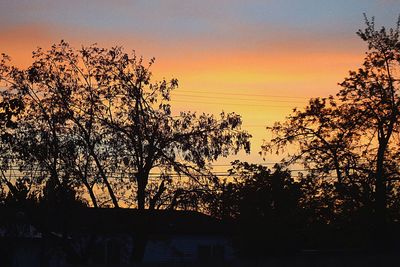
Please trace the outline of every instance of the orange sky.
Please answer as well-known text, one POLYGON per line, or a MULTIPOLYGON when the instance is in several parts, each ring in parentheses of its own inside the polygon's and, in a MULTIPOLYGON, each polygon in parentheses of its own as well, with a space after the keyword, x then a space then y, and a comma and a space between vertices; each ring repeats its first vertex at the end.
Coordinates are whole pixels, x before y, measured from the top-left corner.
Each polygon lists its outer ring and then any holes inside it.
MULTIPOLYGON (((46 48, 62 39, 66 40, 76 47, 96 42, 101 46, 123 45, 127 50, 134 49, 146 58, 156 57, 156 63, 153 68, 154 77, 179 78, 180 86, 173 94, 173 106, 175 110, 193 110, 210 113, 235 111, 243 116, 244 128, 253 134, 251 155, 238 157, 255 162, 263 161, 258 154, 263 139, 268 138, 265 127, 285 117, 295 107, 303 107, 309 97, 334 95, 338 88, 337 83, 342 81, 349 71, 358 67, 362 62, 365 46, 355 33, 363 24, 362 12, 368 12, 389 25, 393 26, 399 9, 394 1, 340 1, 323 5, 318 1, 307 0, 300 4, 289 1, 237 1, 205 2, 188 1, 181 5, 176 0, 132 3, 124 0, 118 0, 115 5, 102 0, 93 5, 91 1, 72 1, 67 6, 66 2, 41 0, 16 2, 5 0, 0 5, 0 51, 9 54, 17 66, 29 65, 31 52, 38 46, 46 48)), ((276 161, 280 157, 270 156, 268 161, 276 161)), ((234 157, 221 162, 231 161, 234 157)))
MULTIPOLYGON (((308 43, 303 40, 297 44, 285 45, 278 43, 272 43, 265 47, 253 47, 250 51, 227 47, 222 49, 199 51, 198 47, 193 48, 190 41, 181 45, 178 49, 170 45, 163 47, 163 44, 153 43, 147 46, 148 40, 123 40, 123 45, 127 50, 134 49, 146 58, 156 55, 156 63, 152 68, 155 78, 159 79, 163 77, 170 78, 175 77, 179 79, 180 86, 173 94, 173 106, 175 111, 188 110, 217 114, 223 110, 227 112, 233 111, 243 116, 244 129, 248 130, 253 135, 252 144, 253 153, 249 156, 240 155, 240 158, 255 162, 261 162, 262 158, 258 154, 263 139, 269 138, 264 127, 282 119, 295 107, 300 107, 304 106, 309 97, 324 96, 335 93, 338 88, 337 83, 341 81, 350 69, 354 69, 362 62, 363 54, 363 43, 359 41, 359 52, 353 46, 347 51, 340 46, 337 50, 333 47, 323 47, 312 42, 308 43)), ((31 61, 31 53, 37 46, 48 47, 54 42, 61 39, 58 35, 37 26, 27 27, 17 27, 1 34, 2 40, 0 48, 12 57, 14 64, 23 67, 27 66, 31 61)), ((112 40, 99 36, 97 41, 100 45, 109 46, 114 45, 112 40)), ((78 39, 70 38, 73 45, 78 48, 81 43, 87 44, 95 42, 94 38, 83 42, 78 39)), ((268 161, 277 161, 280 157, 272 156, 268 161)), ((232 158, 221 162, 229 162, 232 158)))

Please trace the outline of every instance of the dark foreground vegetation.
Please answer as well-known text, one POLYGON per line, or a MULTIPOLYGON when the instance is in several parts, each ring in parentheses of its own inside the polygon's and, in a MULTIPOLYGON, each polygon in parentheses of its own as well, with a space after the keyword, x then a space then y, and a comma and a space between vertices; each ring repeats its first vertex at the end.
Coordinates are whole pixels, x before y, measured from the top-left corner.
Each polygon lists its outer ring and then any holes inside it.
MULTIPOLYGON (((400 60, 399 21, 394 29, 375 29, 374 20, 366 20, 366 28, 357 33, 368 46, 364 62, 358 70, 351 71, 341 84, 337 96, 311 99, 305 109, 295 109, 288 119, 269 128, 275 138, 264 143, 261 154, 267 158, 269 152, 285 153, 286 147, 297 148, 294 154, 286 155, 281 164, 272 168, 238 161, 233 162, 227 178, 223 179, 212 174, 211 162, 243 150, 250 152, 250 134, 241 129, 241 117, 236 114, 223 112, 218 116, 189 112, 173 113, 169 103, 171 91, 178 86, 177 80, 152 82, 149 66, 144 66, 142 59, 125 53, 121 48, 105 49, 93 46, 75 50, 63 41, 46 52, 40 49, 33 53, 34 64, 24 70, 11 66, 6 55, 0 60, 1 100, 0 106, 1 150, 0 204, 5 210, 30 214, 40 212, 44 220, 90 206, 94 209, 132 207, 142 212, 160 210, 189 210, 208 214, 226 227, 238 261, 260 264, 302 266, 311 263, 319 266, 376 265, 380 262, 391 262, 400 247, 400 165, 400 60), (288 169, 295 164, 305 169, 297 174, 288 169)), ((147 237, 144 233, 139 242, 143 245, 134 258, 139 261, 143 258, 147 237)), ((145 224, 137 224, 135 232, 147 232, 145 224)))

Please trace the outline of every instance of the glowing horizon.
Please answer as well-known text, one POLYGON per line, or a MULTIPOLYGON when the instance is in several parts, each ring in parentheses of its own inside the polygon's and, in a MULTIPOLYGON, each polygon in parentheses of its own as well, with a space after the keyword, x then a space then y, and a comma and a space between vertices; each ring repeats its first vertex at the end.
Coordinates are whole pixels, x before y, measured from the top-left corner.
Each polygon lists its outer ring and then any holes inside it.
POLYGON ((337 83, 342 81, 349 71, 361 65, 366 47, 354 32, 363 27, 363 12, 376 17, 377 25, 394 26, 400 9, 393 0, 377 1, 301 1, 241 1, 237 0, 212 2, 208 0, 200 2, 192 0, 181 2, 176 0, 162 1, 139 1, 133 2, 126 0, 112 1, 53 1, 47 0, 25 1, 12 1, 6 0, 0 3, 0 52, 11 56, 15 65, 25 67, 32 61, 31 52, 39 46, 46 49, 63 39, 77 48, 94 43, 104 47, 123 46, 126 51, 134 49, 146 58, 156 57, 156 62, 152 69, 155 79, 177 77, 181 85, 172 95, 173 110, 191 110, 210 113, 229 112, 233 111, 243 116, 243 127, 253 134, 251 155, 239 158, 261 163, 258 153, 263 138, 268 138, 264 127, 282 119, 295 107, 303 107, 308 98, 335 94, 338 89, 337 83))

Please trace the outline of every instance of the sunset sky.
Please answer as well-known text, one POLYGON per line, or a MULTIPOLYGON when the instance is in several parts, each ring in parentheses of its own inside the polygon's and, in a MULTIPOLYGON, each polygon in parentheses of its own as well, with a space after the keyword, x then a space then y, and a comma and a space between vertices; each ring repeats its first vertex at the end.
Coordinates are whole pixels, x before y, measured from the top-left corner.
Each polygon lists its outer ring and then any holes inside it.
POLYGON ((269 138, 264 127, 278 120, 283 120, 293 107, 303 107, 309 97, 333 95, 338 89, 337 83, 343 80, 349 71, 361 65, 366 46, 355 33, 364 23, 363 13, 375 17, 377 26, 394 27, 400 11, 399 0, 338 0, 334 1, 324 0, 218 0, 116 0, 112 1, 100 0, 0 0, 0 52, 10 55, 17 66, 27 66, 31 60, 31 52, 38 46, 46 48, 63 39, 78 47, 95 43, 105 47, 121 45, 127 50, 135 49, 138 54, 147 58, 156 57, 156 63, 153 69, 155 77, 178 78, 181 85, 173 95, 173 105, 176 110, 194 110, 211 113, 235 111, 243 116, 244 125, 253 135, 251 156, 242 159, 261 162, 258 152, 263 138, 269 138))

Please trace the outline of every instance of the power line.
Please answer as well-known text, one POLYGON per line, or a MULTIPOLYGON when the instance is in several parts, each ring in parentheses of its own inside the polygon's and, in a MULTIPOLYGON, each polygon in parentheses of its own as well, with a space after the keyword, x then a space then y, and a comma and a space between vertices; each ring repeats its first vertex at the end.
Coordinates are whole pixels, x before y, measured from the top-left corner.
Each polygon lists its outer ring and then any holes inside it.
MULTIPOLYGON (((133 175, 132 173, 120 173, 114 172, 111 174, 106 175, 108 179, 130 179, 134 176, 133 175)), ((235 176, 234 172, 233 174, 227 171, 222 171, 224 172, 212 172, 209 174, 195 174, 192 176, 205 177, 209 175, 213 175, 218 177, 220 176, 222 177, 235 176)), ((22 178, 31 176, 33 177, 37 176, 38 177, 46 176, 44 175, 37 174, 37 175, 30 173, 31 174, 21 173, 18 174, 14 173, 12 174, 6 174, 4 175, 8 178, 22 178)), ((158 180, 159 177, 163 176, 166 174, 158 173, 152 173, 148 176, 150 180, 158 180)), ((171 178, 185 177, 189 177, 189 175, 185 174, 181 174, 176 173, 172 174, 165 175, 171 178)), ((289 169, 286 171, 293 172, 306 172, 311 170, 301 169, 295 169, 291 170, 289 169)), ((94 178, 101 179, 102 178, 96 175, 97 176, 92 176, 92 178, 94 178)))
POLYGON ((304 101, 299 101, 283 100, 265 99, 256 98, 252 99, 246 98, 237 98, 227 97, 209 96, 197 95, 183 94, 179 94, 176 96, 184 97, 197 98, 216 99, 233 100, 248 101, 265 102, 263 101, 272 102, 293 103, 304 103, 304 101))
POLYGON ((284 109, 291 108, 295 108, 292 106, 276 106, 257 104, 249 104, 231 103, 212 102, 197 101, 193 101, 175 100, 171 101, 174 102, 189 103, 204 104, 221 105, 240 106, 247 106, 251 107, 258 106, 256 107, 277 108, 286 108, 284 109))
MULTIPOLYGON (((260 94, 252 94, 236 93, 228 92, 230 93, 226 93, 211 91, 213 92, 207 91, 202 91, 186 90, 182 90, 185 92, 197 93, 202 94, 210 94, 210 93, 214 95, 214 94, 221 95, 229 95, 248 96, 267 97, 275 97, 286 98, 305 99, 309 99, 313 97, 301 96, 296 96, 282 95, 278 95, 260 94)), ((175 91, 174 93, 176 93, 175 91)))

